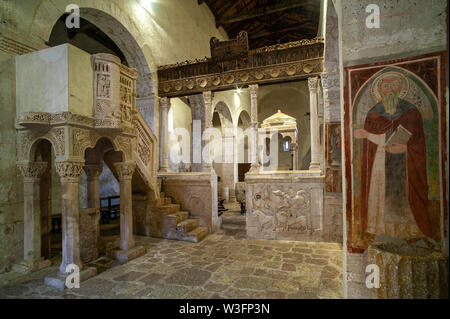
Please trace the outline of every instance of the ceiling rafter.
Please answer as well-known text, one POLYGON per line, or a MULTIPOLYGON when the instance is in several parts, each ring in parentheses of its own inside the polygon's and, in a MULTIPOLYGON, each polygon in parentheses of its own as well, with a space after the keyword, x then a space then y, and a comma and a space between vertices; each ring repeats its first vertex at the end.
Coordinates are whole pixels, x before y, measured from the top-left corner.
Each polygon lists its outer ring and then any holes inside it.
POLYGON ((304 0, 285 0, 282 2, 277 4, 254 8, 253 10, 239 14, 229 17, 224 17, 218 20, 216 24, 222 25, 251 19, 273 13, 285 11, 291 9, 303 7, 309 3, 304 0))

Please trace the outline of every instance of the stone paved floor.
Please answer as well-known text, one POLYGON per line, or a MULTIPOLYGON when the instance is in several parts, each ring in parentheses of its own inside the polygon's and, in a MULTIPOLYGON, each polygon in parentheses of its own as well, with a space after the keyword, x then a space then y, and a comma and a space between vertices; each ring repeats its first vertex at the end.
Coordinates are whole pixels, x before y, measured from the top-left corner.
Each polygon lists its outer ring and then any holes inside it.
POLYGON ((310 243, 245 239, 245 218, 232 208, 222 216, 224 221, 222 229, 208 236, 198 244, 143 237, 137 237, 135 242, 148 248, 146 254, 126 264, 116 266, 82 283, 81 288, 61 291, 43 285, 44 276, 57 270, 57 265, 34 274, 20 277, 12 272, 0 276, 0 298, 186 298, 191 299, 224 298, 228 299, 245 298, 342 298, 342 246, 334 243, 310 243))

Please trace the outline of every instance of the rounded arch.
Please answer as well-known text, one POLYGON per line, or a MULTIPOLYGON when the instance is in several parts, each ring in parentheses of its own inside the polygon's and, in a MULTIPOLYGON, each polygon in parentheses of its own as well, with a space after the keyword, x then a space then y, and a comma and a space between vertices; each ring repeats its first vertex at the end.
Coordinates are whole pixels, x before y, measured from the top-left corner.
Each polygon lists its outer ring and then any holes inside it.
POLYGON ((240 126, 245 127, 249 127, 251 124, 251 118, 247 111, 245 110, 241 110, 241 111, 239 114, 237 123, 236 123, 238 127, 240 126))
POLYGON ((219 101, 214 107, 212 111, 214 115, 216 111, 219 116, 222 128, 229 128, 233 127, 233 121, 231 112, 228 106, 225 102, 221 101, 219 101))
POLYGON ((50 138, 46 136, 42 136, 32 140, 26 154, 27 154, 26 159, 30 162, 32 162, 39 161, 35 158, 38 156, 38 152, 39 148, 42 144, 43 140, 49 143, 55 155, 56 153, 57 155, 57 149, 55 146, 55 141, 50 138))
MULTIPOLYGON (((149 96, 149 95, 153 94, 153 83, 149 66, 142 50, 135 38, 123 24, 112 15, 102 10, 90 7, 81 7, 79 12, 81 18, 86 20, 97 27, 109 37, 123 54, 129 66, 138 70, 137 89, 137 98, 149 96)), ((52 28, 48 38, 50 40, 52 32, 61 16, 52 26, 52 28)))

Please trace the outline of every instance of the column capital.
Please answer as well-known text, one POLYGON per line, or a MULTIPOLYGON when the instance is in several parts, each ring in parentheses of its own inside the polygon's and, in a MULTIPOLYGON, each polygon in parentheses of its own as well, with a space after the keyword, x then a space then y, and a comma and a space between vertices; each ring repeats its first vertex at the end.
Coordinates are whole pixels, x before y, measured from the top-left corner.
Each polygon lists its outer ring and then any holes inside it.
POLYGON ((170 100, 171 99, 167 97, 158 98, 160 99, 160 107, 164 109, 169 109, 171 104, 170 100))
POLYGON ((136 163, 132 162, 122 162, 120 163, 114 163, 114 165, 116 169, 120 179, 131 179, 136 167, 136 163))
POLYGON ((82 173, 84 164, 83 162, 56 162, 55 165, 57 174, 63 179, 67 179, 68 180, 73 179, 73 181, 78 181, 79 178, 82 173))
POLYGON ((317 92, 318 86, 318 77, 309 77, 308 79, 308 83, 309 91, 314 93, 317 92))
POLYGON ((83 168, 89 180, 90 179, 94 179, 99 177, 102 173, 103 169, 103 165, 99 164, 85 164, 83 168))
POLYGON ((18 163, 16 167, 20 170, 21 174, 24 178, 33 179, 37 179, 41 178, 45 171, 46 171, 48 163, 46 162, 26 162, 22 163, 18 163))
POLYGON ((212 91, 204 91, 202 92, 203 98, 205 103, 212 103, 212 98, 213 100, 214 95, 212 91))

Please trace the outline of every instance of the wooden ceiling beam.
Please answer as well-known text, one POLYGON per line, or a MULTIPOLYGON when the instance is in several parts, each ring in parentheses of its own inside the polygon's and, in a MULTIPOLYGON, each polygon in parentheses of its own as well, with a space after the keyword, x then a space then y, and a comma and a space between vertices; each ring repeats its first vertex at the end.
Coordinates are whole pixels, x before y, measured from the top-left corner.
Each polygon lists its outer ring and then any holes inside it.
POLYGON ((256 34, 249 34, 249 39, 256 39, 264 37, 273 36, 271 35, 275 36, 278 34, 296 30, 303 28, 305 27, 303 26, 309 23, 309 21, 307 21, 302 23, 298 23, 294 25, 288 26, 284 28, 277 30, 272 30, 266 31, 256 34))
POLYGON ((247 12, 229 17, 225 17, 217 19, 217 24, 220 25, 228 24, 236 22, 243 21, 251 19, 273 13, 280 12, 295 8, 299 8, 311 4, 310 2, 303 0, 285 0, 280 3, 263 7, 255 8, 247 12))

